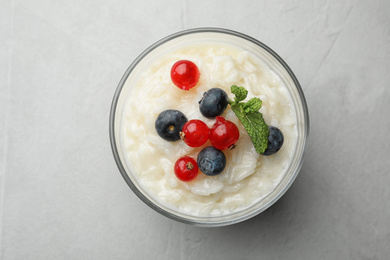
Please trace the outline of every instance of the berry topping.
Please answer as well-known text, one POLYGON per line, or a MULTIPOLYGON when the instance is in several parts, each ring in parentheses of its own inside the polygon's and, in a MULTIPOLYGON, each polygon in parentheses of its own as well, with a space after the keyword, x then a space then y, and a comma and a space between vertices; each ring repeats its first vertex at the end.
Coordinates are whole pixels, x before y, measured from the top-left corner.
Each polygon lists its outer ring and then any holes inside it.
POLYGON ((197 84, 199 80, 200 74, 199 70, 195 63, 192 62, 188 60, 180 60, 173 64, 173 65, 171 69, 171 79, 174 85, 175 85, 181 89, 186 90, 188 90, 193 87, 197 84))
POLYGON ((239 132, 238 128, 233 122, 226 120, 222 117, 217 115, 215 123, 210 130, 210 135, 209 137, 212 145, 216 148, 220 150, 233 149, 235 148, 235 145, 239 138, 239 132))
POLYGON ((206 175, 211 176, 217 175, 221 173, 224 169, 226 165, 226 158, 223 152, 211 146, 203 148, 200 153, 198 155, 197 161, 199 169, 206 175))
POLYGON ((273 126, 269 126, 268 129, 269 129, 268 144, 267 148, 266 149, 262 154, 267 156, 270 155, 274 154, 278 152, 282 146, 284 141, 284 137, 282 133, 278 128, 273 126))
POLYGON ((182 181, 187 182, 192 180, 197 177, 198 171, 198 167, 196 161, 192 158, 188 156, 183 156, 177 160, 174 166, 174 172, 177 178, 182 181))
POLYGON ((211 89, 204 93, 203 98, 199 101, 199 105, 200 111, 202 115, 208 118, 214 118, 214 117, 222 115, 228 104, 228 97, 225 91, 219 88, 211 88, 211 89))
POLYGON ((188 121, 185 115, 181 112, 177 110, 173 110, 169 109, 164 111, 160 113, 155 122, 155 128, 159 136, 165 140, 170 141, 176 141, 180 139, 180 135, 179 134, 182 129, 184 124, 188 121))
POLYGON ((199 120, 190 120, 184 124, 182 131, 180 133, 180 137, 188 146, 193 147, 197 147, 201 146, 206 143, 209 137, 209 129, 208 127, 203 121, 199 120))

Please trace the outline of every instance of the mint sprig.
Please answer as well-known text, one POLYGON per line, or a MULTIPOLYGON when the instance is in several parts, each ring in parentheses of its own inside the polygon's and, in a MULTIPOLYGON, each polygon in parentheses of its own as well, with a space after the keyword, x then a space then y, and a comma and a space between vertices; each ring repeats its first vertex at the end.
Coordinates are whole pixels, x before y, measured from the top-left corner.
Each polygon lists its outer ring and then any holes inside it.
POLYGON ((265 122, 262 115, 259 111, 262 105, 262 102, 259 98, 255 97, 246 102, 240 102, 246 99, 248 92, 244 87, 239 87, 235 85, 231 85, 231 92, 235 95, 234 100, 229 100, 229 103, 233 111, 241 122, 246 130, 252 141, 257 152, 257 153, 262 154, 266 149, 268 145, 268 137, 269 133, 268 126, 265 122))

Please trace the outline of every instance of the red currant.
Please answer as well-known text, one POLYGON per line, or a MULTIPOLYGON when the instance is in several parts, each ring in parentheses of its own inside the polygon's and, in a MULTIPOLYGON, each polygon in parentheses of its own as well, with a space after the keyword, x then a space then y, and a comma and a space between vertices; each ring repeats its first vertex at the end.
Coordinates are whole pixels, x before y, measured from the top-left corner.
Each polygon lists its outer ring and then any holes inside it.
POLYGON ((188 156, 183 156, 177 160, 174 166, 174 172, 177 178, 182 181, 187 182, 193 180, 198 174, 198 166, 195 160, 192 158, 188 156))
POLYGON ((192 62, 188 60, 180 60, 175 63, 174 64, 171 69, 171 79, 174 85, 175 85, 181 89, 186 90, 188 90, 193 87, 197 84, 199 80, 200 74, 199 70, 195 63, 192 62))
POLYGON ((232 149, 235 147, 235 143, 238 141, 239 137, 239 132, 238 128, 233 122, 226 120, 222 117, 217 115, 215 123, 210 130, 210 134, 209 137, 212 145, 216 148, 220 150, 232 149))
POLYGON ((203 121, 194 119, 196 120, 191 120, 186 122, 183 126, 181 133, 180 131, 180 136, 181 138, 188 146, 193 147, 197 147, 201 146, 206 143, 209 137, 209 129, 208 127, 203 121))

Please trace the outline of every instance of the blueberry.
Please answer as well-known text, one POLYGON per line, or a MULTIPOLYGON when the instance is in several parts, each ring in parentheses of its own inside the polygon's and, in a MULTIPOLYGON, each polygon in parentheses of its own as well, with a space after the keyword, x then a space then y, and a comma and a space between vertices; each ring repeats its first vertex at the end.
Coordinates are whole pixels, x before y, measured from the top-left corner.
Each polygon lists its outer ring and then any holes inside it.
POLYGON ((212 176, 220 174, 224 169, 226 165, 226 158, 223 152, 222 151, 217 149, 212 146, 208 146, 210 147, 206 147, 198 154, 197 163, 199 168, 205 175, 212 176))
POLYGON ((169 109, 164 111, 160 113, 155 122, 155 128, 159 136, 165 140, 170 141, 176 141, 180 139, 180 135, 179 134, 182 129, 184 124, 188 121, 185 115, 181 112, 177 110, 173 110, 169 109))
POLYGON ((203 97, 199 102, 200 106, 199 104, 200 111, 202 115, 208 118, 214 118, 214 117, 222 115, 228 104, 228 97, 225 91, 219 88, 211 88, 206 92, 204 93, 203 97))
POLYGON ((282 146, 284 141, 284 138, 282 132, 277 128, 273 126, 270 126, 268 127, 269 131, 268 142, 268 146, 266 150, 264 151, 263 155, 267 155, 266 156, 274 154, 279 151, 279 150, 282 146))

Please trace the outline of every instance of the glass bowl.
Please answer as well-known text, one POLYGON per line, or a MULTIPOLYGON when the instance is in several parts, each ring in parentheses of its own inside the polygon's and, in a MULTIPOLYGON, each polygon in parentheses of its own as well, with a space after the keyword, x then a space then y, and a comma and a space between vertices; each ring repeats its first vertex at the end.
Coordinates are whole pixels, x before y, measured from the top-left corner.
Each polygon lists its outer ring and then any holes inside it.
POLYGON ((139 55, 126 71, 121 80, 114 95, 110 113, 109 128, 111 145, 114 157, 120 172, 127 184, 142 201, 161 214, 174 220, 193 225, 210 227, 230 225, 252 218, 265 210, 277 201, 289 188, 297 176, 301 168, 309 132, 309 118, 307 106, 303 92, 297 79, 291 70, 278 54, 261 42, 240 32, 218 28, 196 28, 178 32, 162 39, 152 45, 139 55), (196 43, 220 43, 232 45, 247 51, 259 59, 277 75, 287 88, 296 111, 297 131, 297 140, 295 152, 285 174, 273 190, 266 196, 256 203, 239 211, 224 215, 198 216, 181 212, 160 202, 148 193, 134 176, 126 159, 125 147, 122 141, 121 130, 123 126, 123 114, 125 110, 126 99, 140 75, 156 58, 182 46, 196 43))

